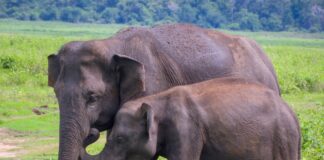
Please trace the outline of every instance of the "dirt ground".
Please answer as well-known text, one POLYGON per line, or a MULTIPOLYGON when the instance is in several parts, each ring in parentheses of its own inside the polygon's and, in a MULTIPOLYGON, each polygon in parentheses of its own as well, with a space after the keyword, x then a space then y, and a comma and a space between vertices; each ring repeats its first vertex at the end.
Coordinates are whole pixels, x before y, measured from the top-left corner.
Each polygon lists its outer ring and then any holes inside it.
POLYGON ((25 140, 21 137, 19 137, 19 134, 4 128, 0 128, 0 138, 1 136, 0 143, 0 158, 13 158, 22 153, 23 153, 22 148, 19 147, 19 144, 24 142, 25 140))

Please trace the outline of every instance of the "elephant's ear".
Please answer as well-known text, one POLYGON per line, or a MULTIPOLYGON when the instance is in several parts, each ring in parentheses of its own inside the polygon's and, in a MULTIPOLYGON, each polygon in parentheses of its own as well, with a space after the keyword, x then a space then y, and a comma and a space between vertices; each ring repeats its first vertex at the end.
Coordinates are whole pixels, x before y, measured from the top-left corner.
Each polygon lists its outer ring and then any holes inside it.
POLYGON ((147 136, 149 143, 146 144, 150 145, 146 147, 149 147, 150 149, 154 149, 156 148, 157 140, 157 126, 158 126, 156 121, 155 120, 155 114, 152 107, 149 104, 143 103, 139 110, 139 114, 143 120, 146 131, 147 136))
POLYGON ((145 91, 145 77, 144 79, 145 74, 144 65, 141 63, 129 57, 122 55, 114 55, 112 59, 116 64, 115 66, 118 73, 118 77, 120 93, 121 102, 126 102, 126 101, 136 97, 137 96, 141 93, 145 91))
POLYGON ((48 86, 49 86, 53 87, 56 81, 58 76, 59 76, 60 70, 59 59, 57 55, 53 54, 52 54, 48 56, 48 86))

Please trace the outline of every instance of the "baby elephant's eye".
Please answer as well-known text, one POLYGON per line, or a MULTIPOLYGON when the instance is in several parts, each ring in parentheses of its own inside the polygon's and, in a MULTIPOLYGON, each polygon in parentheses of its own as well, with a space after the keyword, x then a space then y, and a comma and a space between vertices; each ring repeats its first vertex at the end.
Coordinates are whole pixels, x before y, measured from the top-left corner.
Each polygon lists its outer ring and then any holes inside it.
POLYGON ((123 143, 124 141, 125 143, 125 138, 121 136, 117 136, 116 138, 116 142, 119 144, 123 143))

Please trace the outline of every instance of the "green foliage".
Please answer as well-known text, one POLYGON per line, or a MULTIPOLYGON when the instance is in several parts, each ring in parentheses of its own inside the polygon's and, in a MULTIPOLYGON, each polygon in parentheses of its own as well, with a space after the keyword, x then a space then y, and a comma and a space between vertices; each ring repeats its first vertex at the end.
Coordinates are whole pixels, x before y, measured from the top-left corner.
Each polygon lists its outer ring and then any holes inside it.
MULTIPOLYGON (((8 128, 16 133, 15 138, 24 138, 17 145, 25 152, 19 152, 17 159, 57 159, 58 139, 58 125, 59 121, 58 106, 53 90, 47 86, 47 56, 52 53, 56 53, 63 44, 73 40, 84 40, 109 37, 125 26, 117 25, 89 24, 76 24, 56 22, 25 22, 9 20, 0 20, 0 102, 0 128, 8 128), (43 105, 47 105, 43 115, 36 115, 31 111, 43 105)), ((302 133, 302 159, 307 160, 316 160, 323 159, 324 143, 324 100, 324 33, 319 33, 273 32, 230 32, 232 33, 246 36, 256 40, 264 49, 272 61, 275 67, 283 94, 283 98, 291 105, 292 109, 296 112, 299 119, 302 133)), ((105 143, 105 135, 101 135, 99 142, 92 145, 87 150, 93 154, 98 153, 103 147, 105 143)), ((232 23, 235 28, 241 24, 236 23, 232 23)), ((114 2, 111 6, 117 6, 114 2)))
POLYGON ((291 33, 270 33, 262 32, 258 33, 236 32, 254 39, 261 44, 262 44, 263 48, 272 61, 278 76, 280 86, 282 93, 287 94, 292 94, 302 92, 324 92, 324 45, 324 34, 317 34, 318 38, 315 39, 316 34, 301 34, 291 33))
POLYGON ((248 10, 247 9, 243 9, 238 13, 237 17, 237 21, 239 22, 240 29, 246 30, 257 31, 261 29, 261 25, 259 20, 258 15, 248 12, 248 10))
POLYGON ((322 63, 324 62, 324 54, 323 49, 313 48, 290 47, 284 46, 270 47, 266 46, 265 49, 268 54, 272 59, 275 65, 276 70, 278 74, 280 87, 283 93, 293 93, 303 91, 310 91, 308 92, 317 91, 324 91, 324 88, 319 85, 323 85, 324 79, 324 75, 323 77, 324 72, 322 63), (283 54, 277 54, 281 52, 283 54))
POLYGON ((286 99, 297 114, 300 123, 302 138, 302 160, 322 160, 324 157, 323 153, 324 153, 324 126, 324 94, 322 93, 320 94, 296 94, 284 95, 284 99, 286 99))
MULTIPOLYGON (((201 6, 200 11, 198 17, 198 21, 197 23, 202 26, 209 27, 219 27, 224 23, 226 22, 226 19, 219 8, 218 9, 218 5, 214 2, 209 2, 205 1, 201 6), (205 23, 208 22, 210 23, 205 23)), ((191 16, 193 15, 189 15, 187 16, 191 16)), ((187 14, 190 12, 186 13, 187 14)))
POLYGON ((262 24, 265 28, 267 30, 277 31, 281 31, 282 29, 282 22, 279 16, 275 14, 271 14, 269 18, 262 18, 261 20, 262 24))
POLYGON ((118 10, 117 8, 113 8, 109 7, 107 8, 101 13, 101 17, 105 23, 116 23, 116 19, 118 18, 118 10))
POLYGON ((15 59, 11 57, 3 56, 5 57, 0 57, 0 65, 1 65, 3 69, 13 69, 15 66, 15 59))
POLYGON ((60 18, 61 20, 69 22, 79 22, 82 16, 82 10, 78 8, 66 7, 68 8, 64 8, 61 13, 60 18))
POLYGON ((56 20, 58 19, 58 15, 57 10, 56 10, 52 8, 48 8, 47 10, 42 10, 39 16, 39 18, 46 21, 49 20, 56 20))
POLYGON ((216 0, 218 1, 202 0, 198 1, 194 0, 176 0, 160 1, 138 0, 109 0, 105 1, 101 0, 94 1, 88 0, 60 0, 56 1, 50 0, 37 1, 13 0, 2 0, 0 3, 0 18, 13 18, 21 20, 57 20, 76 23, 81 22, 112 23, 149 25, 172 22, 194 23, 205 27, 247 30, 256 31, 260 30, 275 31, 291 30, 292 28, 296 30, 307 30, 311 32, 317 32, 324 31, 324 9, 323 2, 319 0, 283 0, 279 1, 269 0, 216 0))

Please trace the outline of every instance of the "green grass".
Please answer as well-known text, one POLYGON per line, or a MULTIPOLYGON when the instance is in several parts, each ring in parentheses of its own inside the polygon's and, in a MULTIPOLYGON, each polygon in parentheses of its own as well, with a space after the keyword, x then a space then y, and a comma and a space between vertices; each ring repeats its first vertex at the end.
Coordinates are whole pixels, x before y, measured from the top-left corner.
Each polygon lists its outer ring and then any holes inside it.
MULTIPOLYGON (((52 88, 47 87, 47 55, 57 52, 64 43, 74 40, 85 40, 97 38, 107 38, 126 26, 118 25, 86 24, 74 24, 58 22, 26 22, 10 20, 0 20, 0 128, 7 128, 14 132, 14 136, 13 141, 23 139, 15 143, 21 148, 16 150, 18 158, 23 159, 57 159, 58 139, 58 125, 59 117, 57 103, 52 88), (44 105, 48 105, 48 109, 41 109, 46 114, 40 115, 35 115, 32 111, 33 108, 37 108, 44 105)), ((315 160, 324 159, 324 46, 324 33, 310 34, 312 33, 303 33, 283 32, 279 33, 263 32, 230 32, 232 33, 246 36, 256 40, 264 49, 272 61, 275 67, 284 98, 291 106, 298 116, 301 125, 303 137, 302 152, 302 156, 304 160, 315 160)), ((98 142, 86 149, 91 153, 94 154, 99 152, 105 141, 103 134, 98 142)))
POLYGON ((324 159, 324 146, 323 148, 324 140, 324 101, 324 93, 314 93, 312 94, 304 94, 284 95, 284 99, 288 101, 291 106, 297 114, 300 124, 302 132, 303 139, 302 147, 303 155, 304 159, 315 160, 319 160, 324 159))
POLYGON ((88 24, 84 23, 80 24, 76 23, 52 22, 44 22, 30 21, 32 22, 24 21, 18 21, 9 19, 1 20, 0 28, 1 32, 5 33, 14 34, 18 34, 38 36, 44 36, 48 37, 50 36, 59 38, 72 37, 79 39, 90 38, 105 38, 111 36, 120 29, 126 27, 123 25, 116 25, 94 24, 88 24))

